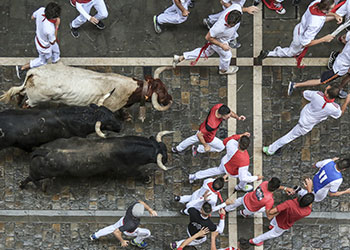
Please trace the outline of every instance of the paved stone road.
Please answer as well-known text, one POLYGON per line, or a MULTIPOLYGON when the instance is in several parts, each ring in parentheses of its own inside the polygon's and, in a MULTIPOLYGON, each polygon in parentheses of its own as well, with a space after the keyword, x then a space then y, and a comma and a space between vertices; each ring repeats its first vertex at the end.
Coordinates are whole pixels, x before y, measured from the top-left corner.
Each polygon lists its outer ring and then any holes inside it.
MULTIPOLYGON (((52 180, 46 193, 37 190, 32 186, 22 192, 16 184, 27 175, 29 155, 17 149, 7 149, 0 151, 0 209, 29 209, 40 210, 47 209, 70 210, 125 210, 130 201, 130 194, 133 199, 143 199, 157 210, 168 211, 178 211, 181 207, 172 203, 172 194, 189 194, 202 184, 188 185, 187 174, 219 163, 222 154, 212 154, 194 158, 188 153, 184 156, 169 156, 170 171, 162 172, 154 166, 149 166, 154 177, 150 185, 137 184, 132 178, 118 182, 111 178, 103 177, 83 179, 66 178, 52 180)), ((187 22, 175 27, 169 27, 162 35, 155 35, 152 25, 152 15, 162 12, 171 2, 167 0, 125 1, 105 0, 111 16, 106 20, 107 30, 100 32, 88 23, 81 30, 81 36, 77 41, 69 34, 68 23, 76 16, 76 11, 65 0, 60 35, 62 56, 101 57, 164 57, 200 46, 204 43, 205 28, 201 26, 202 17, 221 9, 219 5, 207 0, 196 1, 196 6, 187 22)), ((212 105, 218 102, 227 102, 226 77, 219 76, 215 67, 196 68, 182 67, 173 71, 165 71, 161 77, 166 84, 175 101, 171 111, 163 113, 157 112, 147 106, 147 118, 143 124, 138 119, 138 105, 129 109, 135 119, 130 123, 126 123, 121 134, 133 134, 151 136, 164 129, 178 131, 172 136, 163 137, 168 148, 194 133, 212 105)), ((278 176, 289 186, 300 183, 302 176, 312 176, 315 171, 311 167, 314 162, 340 154, 345 156, 349 151, 349 118, 348 113, 338 121, 330 119, 314 128, 311 133, 286 146, 280 156, 264 157, 263 175, 267 177, 278 176)), ((119 249, 117 240, 110 236, 97 243, 88 243, 87 236, 96 229, 109 224, 105 221, 89 222, 82 221, 73 223, 64 221, 34 222, 23 220, 10 222, 0 221, 0 249, 119 249)), ((288 80, 304 80, 318 77, 325 68, 311 66, 301 70, 294 67, 263 67, 263 143, 267 145, 287 132, 296 124, 302 104, 301 91, 296 91, 291 98, 285 95, 288 80)), ((32 12, 44 4, 37 0, 1 0, 0 5, 0 57, 9 56, 18 57, 37 55, 33 45, 34 23, 28 21, 32 12)), ((304 220, 280 238, 266 242, 265 249, 349 249, 349 222, 340 223, 324 220, 304 220)), ((272 12, 264 10, 263 39, 264 48, 271 49, 277 45, 289 45, 293 28, 308 4, 303 2, 300 7, 293 7, 288 1, 285 5, 288 12, 283 18, 272 12)), ((241 67, 237 75, 237 113, 247 115, 247 121, 237 124, 237 132, 253 131, 252 67, 241 67)), ((186 218, 178 216, 176 221, 152 220, 146 219, 145 226, 151 229, 155 237, 149 240, 153 249, 165 249, 170 240, 185 237, 186 218)), ((251 57, 253 53, 252 17, 245 15, 239 32, 242 46, 237 52, 239 57, 251 57)), ((314 204, 314 211, 330 211, 348 212, 350 208, 349 196, 328 198, 320 204, 314 204)), ((14 67, 1 66, 0 71, 0 89, 5 90, 21 83, 15 77, 14 67)), ((105 72, 117 72, 124 75, 142 78, 144 67, 89 67, 94 70, 105 72)), ((335 41, 329 44, 322 44, 309 50, 308 57, 327 57, 332 47, 339 49, 340 45, 335 41)), ((253 220, 239 220, 239 236, 251 237, 253 220)), ((227 125, 225 122, 219 132, 219 138, 227 137, 227 125)), ((334 23, 328 23, 320 34, 325 34, 335 28, 334 23)), ((345 173, 342 189, 349 188, 349 173, 345 173)), ((276 194, 276 204, 288 198, 281 194, 276 194)), ((227 241, 227 232, 220 240, 223 247, 227 241)), ((9 105, 0 104, 1 111, 9 105)), ((199 249, 209 249, 207 244, 199 249)))

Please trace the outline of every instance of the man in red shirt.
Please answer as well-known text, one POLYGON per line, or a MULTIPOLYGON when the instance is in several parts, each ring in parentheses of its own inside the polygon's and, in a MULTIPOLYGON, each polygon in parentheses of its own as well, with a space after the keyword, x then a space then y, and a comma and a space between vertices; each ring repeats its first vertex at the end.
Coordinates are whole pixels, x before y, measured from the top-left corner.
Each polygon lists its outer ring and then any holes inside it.
POLYGON ((225 139, 223 143, 226 147, 227 154, 223 157, 219 166, 199 171, 194 174, 189 174, 189 182, 192 183, 196 180, 218 175, 225 174, 226 177, 230 176, 232 177, 239 178, 240 182, 235 188, 235 190, 242 190, 248 192, 253 190, 253 186, 246 183, 248 183, 263 179, 263 176, 252 176, 250 172, 248 171, 250 162, 248 153, 247 149, 250 143, 250 133, 246 132, 242 134, 233 135, 225 139))
POLYGON ((223 104, 215 104, 211 109, 205 121, 201 124, 198 132, 194 135, 189 137, 183 141, 177 146, 172 148, 172 153, 178 154, 184 151, 187 147, 199 142, 203 143, 197 147, 192 145, 192 153, 194 157, 197 153, 214 152, 221 152, 225 147, 222 141, 215 136, 218 129, 222 121, 231 118, 231 117, 243 121, 247 118, 243 115, 239 116, 235 113, 229 109, 229 107, 223 104))
POLYGON ((260 184, 253 192, 250 192, 243 196, 237 199, 234 204, 226 206, 225 210, 228 212, 235 210, 238 207, 242 205, 244 206, 244 210, 240 210, 240 214, 244 217, 254 214, 258 212, 266 212, 266 216, 270 216, 270 212, 274 205, 273 192, 277 190, 283 190, 290 194, 294 194, 294 189, 286 187, 280 185, 280 180, 274 176, 270 181, 265 181, 260 184))
POLYGON ((292 227, 295 222, 311 214, 312 208, 312 203, 314 200, 314 195, 312 191, 313 184, 311 179, 307 178, 304 184, 309 193, 301 197, 289 200, 281 204, 270 210, 269 214, 268 219, 272 219, 269 227, 269 231, 261 235, 249 240, 252 245, 261 246, 265 240, 266 240, 278 237, 290 228, 292 227))

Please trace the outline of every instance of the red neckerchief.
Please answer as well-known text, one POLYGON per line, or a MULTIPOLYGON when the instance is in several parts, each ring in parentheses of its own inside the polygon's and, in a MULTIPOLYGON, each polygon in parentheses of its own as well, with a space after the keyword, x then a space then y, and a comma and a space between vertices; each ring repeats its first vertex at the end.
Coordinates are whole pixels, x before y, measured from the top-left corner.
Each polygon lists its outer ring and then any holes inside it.
POLYGON ((52 23, 55 24, 57 21, 57 19, 47 19, 45 15, 46 14, 41 15, 45 18, 41 21, 44 22, 46 20, 47 20, 52 23))
POLYGON ((213 186, 213 182, 209 182, 211 183, 208 183, 208 186, 211 191, 217 195, 221 202, 223 202, 222 196, 221 195, 219 191, 215 191, 212 186, 213 186))
POLYGON ((190 65, 193 66, 195 66, 199 59, 202 53, 204 52, 205 58, 207 59, 208 57, 205 52, 205 50, 212 44, 209 42, 207 42, 201 49, 198 56, 197 57, 194 61, 191 61, 190 65))
POLYGON ((336 6, 335 4, 335 7, 329 12, 335 13, 340 7, 346 3, 346 0, 344 1, 339 2, 336 6))
POLYGON ((332 103, 336 100, 334 99, 328 99, 324 93, 323 99, 324 97, 325 102, 322 107, 322 110, 326 105, 328 103, 332 103))
POLYGON ((320 3, 318 2, 313 5, 309 7, 309 10, 312 15, 322 16, 326 16, 326 13, 325 13, 318 9, 317 3, 318 4, 320 3))
POLYGON ((302 60, 306 54, 308 50, 308 47, 305 47, 301 53, 297 56, 295 56, 297 63, 297 68, 304 68, 305 66, 306 65, 301 65, 302 60))

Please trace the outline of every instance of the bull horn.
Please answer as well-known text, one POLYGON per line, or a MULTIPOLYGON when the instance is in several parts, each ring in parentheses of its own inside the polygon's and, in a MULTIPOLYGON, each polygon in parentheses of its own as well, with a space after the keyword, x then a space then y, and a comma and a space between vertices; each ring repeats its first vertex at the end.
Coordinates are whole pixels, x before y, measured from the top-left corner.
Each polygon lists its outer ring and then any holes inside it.
POLYGON ((106 134, 104 134, 101 130, 101 121, 97 121, 95 125, 95 130, 97 135, 103 138, 106 138, 106 134))
POLYGON ((115 87, 112 91, 106 94, 98 100, 98 101, 97 105, 99 106, 103 106, 104 101, 112 95, 115 90, 115 87))
POLYGON ((169 66, 165 67, 158 67, 154 72, 154 79, 160 78, 159 77, 159 76, 163 71, 167 70, 171 70, 174 68, 172 67, 169 66))
POLYGON ((176 132, 174 131, 162 131, 158 133, 156 137, 156 141, 158 142, 162 142, 161 141, 162 136, 176 132))
POLYGON ((171 100, 168 105, 164 106, 160 105, 158 101, 158 94, 154 92, 152 95, 152 104, 154 108, 158 111, 165 111, 169 109, 173 102, 171 100))
POLYGON ((162 162, 162 156, 163 158, 162 154, 159 153, 157 156, 157 165, 162 169, 166 171, 167 169, 167 168, 162 162))

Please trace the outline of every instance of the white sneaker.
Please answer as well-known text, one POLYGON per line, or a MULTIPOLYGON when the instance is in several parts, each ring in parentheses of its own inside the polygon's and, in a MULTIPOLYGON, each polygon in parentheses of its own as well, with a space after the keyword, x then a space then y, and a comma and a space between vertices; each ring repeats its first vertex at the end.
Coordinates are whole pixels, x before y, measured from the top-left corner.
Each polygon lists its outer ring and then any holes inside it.
POLYGON ((194 174, 190 174, 189 177, 189 183, 192 184, 195 180, 195 175, 194 174))
POLYGON ((283 7, 281 3, 277 2, 274 2, 272 5, 276 8, 278 8, 274 11, 279 14, 282 15, 286 13, 286 11, 283 7))
POLYGON ((180 61, 180 56, 179 55, 175 55, 173 56, 173 60, 172 64, 173 68, 176 68, 176 66, 180 61))
POLYGON ((348 93, 343 90, 340 90, 339 92, 339 96, 338 94, 339 98, 344 99, 346 98, 348 94, 346 94, 348 93))
POLYGON ((249 184, 246 184, 242 190, 242 191, 247 192, 249 192, 253 190, 253 186, 249 184))
POLYGON ((235 66, 230 66, 228 70, 224 72, 223 73, 220 69, 219 72, 219 74, 223 75, 226 74, 233 74, 237 73, 237 72, 239 69, 239 67, 235 66))

